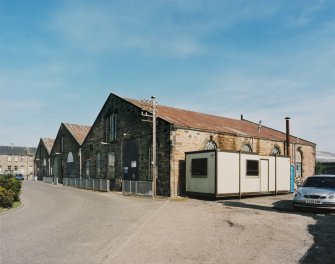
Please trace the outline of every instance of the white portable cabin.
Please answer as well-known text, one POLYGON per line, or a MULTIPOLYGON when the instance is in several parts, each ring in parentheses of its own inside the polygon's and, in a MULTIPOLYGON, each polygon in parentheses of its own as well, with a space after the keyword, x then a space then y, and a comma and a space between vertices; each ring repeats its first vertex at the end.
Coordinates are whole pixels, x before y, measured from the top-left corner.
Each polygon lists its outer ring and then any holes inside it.
POLYGON ((249 195, 286 193, 290 192, 290 158, 286 156, 277 156, 273 155, 267 156, 261 156, 253 153, 239 152, 232 152, 216 150, 207 150, 203 151, 189 152, 185 153, 186 167, 186 192, 189 194, 202 195, 212 197, 238 196, 240 197, 249 195))

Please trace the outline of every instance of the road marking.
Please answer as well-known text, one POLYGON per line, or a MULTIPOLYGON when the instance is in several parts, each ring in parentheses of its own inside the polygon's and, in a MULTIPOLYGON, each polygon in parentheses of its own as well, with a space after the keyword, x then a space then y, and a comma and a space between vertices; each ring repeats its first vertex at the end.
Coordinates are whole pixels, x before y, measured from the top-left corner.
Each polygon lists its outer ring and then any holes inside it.
MULTIPOLYGON (((169 203, 170 199, 168 199, 165 203, 161 205, 158 209, 141 224, 139 228, 135 229, 137 230, 131 234, 127 239, 116 248, 114 248, 112 247, 107 250, 109 251, 113 250, 113 254, 106 257, 101 263, 102 264, 113 263, 113 259, 118 256, 127 245, 138 235, 153 218, 157 216, 164 207, 169 203)), ((123 234, 125 233, 132 228, 129 228, 126 230, 127 231, 122 233, 123 234)))

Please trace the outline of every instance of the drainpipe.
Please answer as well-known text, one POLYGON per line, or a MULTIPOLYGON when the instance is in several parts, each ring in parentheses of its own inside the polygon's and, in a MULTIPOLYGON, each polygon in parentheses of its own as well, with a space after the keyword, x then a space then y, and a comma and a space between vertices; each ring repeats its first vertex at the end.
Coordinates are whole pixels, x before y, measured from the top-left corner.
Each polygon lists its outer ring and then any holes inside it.
POLYGON ((243 198, 242 197, 241 182, 241 151, 239 151, 239 199, 243 198))
POLYGON ((286 122, 286 155, 290 157, 291 159, 290 146, 290 117, 287 117, 285 118, 286 122))
POLYGON ((79 166, 80 180, 82 177, 82 161, 81 148, 79 148, 79 166))

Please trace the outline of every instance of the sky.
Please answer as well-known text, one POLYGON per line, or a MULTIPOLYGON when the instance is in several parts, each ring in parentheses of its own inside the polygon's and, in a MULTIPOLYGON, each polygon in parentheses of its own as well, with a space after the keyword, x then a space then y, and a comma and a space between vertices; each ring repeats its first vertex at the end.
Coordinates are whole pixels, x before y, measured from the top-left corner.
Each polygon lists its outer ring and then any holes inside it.
POLYGON ((116 0, 112 1, 88 0, 0 0, 0 145, 37 146, 41 137, 55 138, 61 122, 88 125, 92 125, 110 92, 133 99, 149 99, 152 95, 156 96, 159 104, 238 119, 242 113, 244 118, 285 132, 285 117, 291 117, 291 134, 316 143, 317 150, 335 153, 335 1, 280 0, 276 1, 260 0, 116 0))

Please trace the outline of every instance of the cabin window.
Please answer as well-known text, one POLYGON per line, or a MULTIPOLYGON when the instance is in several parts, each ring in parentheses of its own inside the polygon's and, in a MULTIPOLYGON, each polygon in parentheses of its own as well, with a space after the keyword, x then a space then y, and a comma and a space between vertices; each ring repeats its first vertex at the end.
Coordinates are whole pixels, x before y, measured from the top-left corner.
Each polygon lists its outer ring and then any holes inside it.
POLYGON ((259 161, 257 160, 247 160, 246 169, 246 175, 249 176, 258 176, 259 174, 259 161))
POLYGON ((207 177, 208 175, 207 176, 208 159, 206 158, 200 158, 196 159, 192 159, 191 166, 191 173, 192 177, 207 177))

